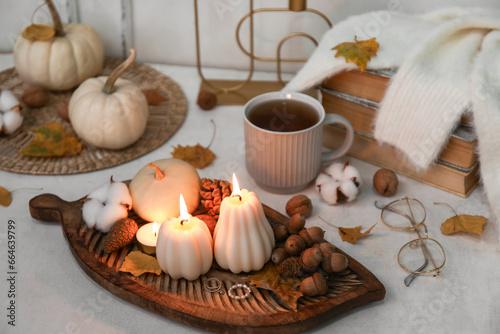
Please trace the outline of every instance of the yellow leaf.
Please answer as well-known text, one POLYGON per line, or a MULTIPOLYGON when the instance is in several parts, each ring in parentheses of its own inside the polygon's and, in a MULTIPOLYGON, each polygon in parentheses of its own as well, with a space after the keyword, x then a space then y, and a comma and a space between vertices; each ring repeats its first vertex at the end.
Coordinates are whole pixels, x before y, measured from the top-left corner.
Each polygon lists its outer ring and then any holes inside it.
POLYGON ((370 60, 372 56, 376 56, 378 50, 379 44, 376 40, 376 38, 372 38, 368 40, 358 41, 355 36, 355 42, 345 42, 338 45, 332 48, 332 50, 337 50, 335 57, 344 56, 347 63, 348 62, 352 62, 359 67, 361 72, 363 72, 366 70, 367 64, 370 60))
POLYGON ((179 145, 176 147, 174 147, 174 151, 172 153, 172 157, 183 160, 189 163, 195 167, 201 169, 207 166, 212 162, 216 155, 208 148, 203 147, 199 143, 195 146, 183 146, 179 145))
POLYGON ((7 207, 11 204, 12 200, 11 192, 10 192, 6 189, 0 186, 0 205, 6 207, 7 207))
POLYGON ((56 122, 52 122, 36 128, 33 131, 35 138, 26 146, 19 151, 19 153, 29 156, 38 157, 66 156, 79 154, 82 148, 82 144, 78 140, 65 130, 61 124, 56 122))
POLYGON ((250 284, 256 285, 257 287, 273 291, 282 301, 295 311, 297 311, 298 306, 297 301, 303 295, 300 291, 301 280, 298 278, 283 278, 280 274, 276 265, 269 261, 261 270, 254 274, 250 275, 245 278, 250 280, 250 284))
POLYGON ((162 271, 160 267, 156 258, 146 254, 140 251, 133 251, 128 254, 119 270, 125 272, 129 272, 136 277, 141 275, 144 273, 155 273, 156 275, 160 275, 162 271))
POLYGON ((482 234, 484 225, 487 223, 488 219, 482 216, 473 216, 464 214, 458 215, 454 209, 448 203, 440 202, 435 202, 434 205, 446 205, 452 210, 455 215, 445 221, 441 226, 441 232, 446 235, 448 235, 460 232, 465 232, 469 233, 482 234))
POLYGON ((339 227, 339 234, 344 242, 345 241, 352 243, 356 243, 358 239, 359 238, 365 236, 374 228, 376 224, 364 232, 362 234, 361 231, 362 226, 358 226, 354 228, 349 228, 339 227))
POLYGON ((452 217, 446 220, 441 226, 441 232, 446 235, 448 235, 460 232, 465 232, 469 233, 482 234, 484 225, 487 223, 488 219, 482 216, 475 215, 475 216, 460 214, 452 217))
POLYGON ((26 39, 33 41, 43 41, 48 40, 54 36, 55 34, 55 29, 52 27, 44 25, 36 24, 31 24, 24 29, 22 33, 22 36, 26 39))

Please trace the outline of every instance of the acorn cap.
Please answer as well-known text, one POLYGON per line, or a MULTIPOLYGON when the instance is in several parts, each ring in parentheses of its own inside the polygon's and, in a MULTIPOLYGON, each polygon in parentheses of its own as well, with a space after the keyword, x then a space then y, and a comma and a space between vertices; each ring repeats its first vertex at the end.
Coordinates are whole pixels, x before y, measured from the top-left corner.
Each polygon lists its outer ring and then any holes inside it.
POLYGON ((305 271, 310 272, 314 272, 318 268, 321 263, 323 256, 321 250, 318 248, 308 248, 301 254, 300 259, 301 266, 303 267, 305 271))
POLYGON ((329 256, 324 258, 321 265, 323 270, 327 273, 336 273, 344 271, 347 268, 348 264, 348 260, 346 256, 340 253, 333 253, 329 256))
POLYGON ((325 295, 328 290, 328 283, 326 279, 322 274, 318 273, 314 273, 313 276, 307 278, 302 281, 300 287, 300 291, 306 296, 310 296, 325 295))
POLYGON ((318 226, 314 226, 300 231, 299 234, 301 238, 305 240, 307 247, 311 247, 316 243, 323 241, 325 232, 319 227, 318 226))

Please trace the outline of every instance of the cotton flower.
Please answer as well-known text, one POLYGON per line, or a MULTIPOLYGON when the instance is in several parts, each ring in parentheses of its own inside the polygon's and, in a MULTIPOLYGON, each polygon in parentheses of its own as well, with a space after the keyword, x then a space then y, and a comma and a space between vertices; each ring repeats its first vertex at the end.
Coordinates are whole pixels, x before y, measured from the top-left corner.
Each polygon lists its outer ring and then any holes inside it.
POLYGON ((127 185, 122 182, 116 182, 111 179, 109 183, 104 184, 93 191, 87 196, 82 209, 82 215, 85 222, 89 228, 94 227, 102 232, 108 232, 113 224, 117 221, 123 218, 127 218, 129 209, 132 207, 132 199, 127 185))
POLYGON ((348 165, 348 163, 343 164, 341 163, 334 163, 320 173, 316 180, 316 186, 323 200, 329 204, 336 204, 345 200, 349 202, 355 199, 359 191, 359 187, 362 182, 359 172, 355 167, 348 165))

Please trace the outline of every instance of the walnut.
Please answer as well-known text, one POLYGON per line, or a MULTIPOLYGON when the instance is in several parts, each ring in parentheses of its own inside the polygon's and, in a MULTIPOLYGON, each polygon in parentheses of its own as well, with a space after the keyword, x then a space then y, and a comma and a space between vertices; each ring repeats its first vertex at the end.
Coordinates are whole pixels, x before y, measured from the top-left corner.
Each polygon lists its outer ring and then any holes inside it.
POLYGON ((311 215, 313 207, 311 200, 305 195, 301 194, 293 197, 287 202, 286 207, 286 211, 289 216, 292 216, 297 213, 302 215, 307 218, 311 215))
POLYGON ((395 194, 398 188, 399 183, 397 175, 393 171, 386 169, 380 169, 374 174, 373 181, 373 185, 375 189, 380 195, 385 196, 391 196, 395 194))
POLYGON ((25 90, 24 91, 22 95, 21 99, 27 106, 32 107, 36 107, 36 108, 44 106, 47 102, 49 97, 49 92, 45 89, 36 87, 34 88, 29 88, 25 90))

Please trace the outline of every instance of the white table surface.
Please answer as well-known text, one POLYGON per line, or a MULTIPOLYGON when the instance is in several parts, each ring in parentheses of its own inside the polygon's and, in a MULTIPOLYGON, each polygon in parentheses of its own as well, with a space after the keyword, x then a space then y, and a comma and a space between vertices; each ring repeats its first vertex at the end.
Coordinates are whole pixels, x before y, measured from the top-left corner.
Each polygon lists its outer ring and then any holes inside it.
MULTIPOLYGON (((188 100, 188 115, 181 128, 167 143, 150 153, 133 161, 112 168, 84 174, 64 176, 36 176, 0 171, 0 185, 10 190, 29 187, 43 190, 22 190, 14 192, 12 205, 0 210, 0 333, 180 333, 201 332, 201 330, 168 319, 138 307, 113 295, 99 286, 82 271, 76 262, 58 224, 36 221, 28 213, 28 200, 41 193, 53 193, 67 200, 76 200, 108 180, 111 174, 115 180, 131 179, 143 165, 157 159, 170 157, 173 145, 208 144, 212 133, 211 118, 217 123, 217 135, 211 148, 217 156, 211 166, 199 171, 201 177, 229 179, 232 172, 236 172, 241 186, 256 192, 263 202, 283 212, 286 201, 292 196, 271 194, 257 187, 245 170, 242 110, 241 106, 220 106, 211 111, 203 111, 195 104, 200 80, 195 68, 163 65, 151 65, 176 81, 183 88, 188 100), (15 221, 16 231, 16 263, 15 298, 8 298, 7 227, 9 220, 15 221), (8 325, 7 310, 10 300, 15 300, 16 312, 15 327, 8 325)), ((349 157, 349 162, 360 170, 364 183, 357 201, 336 206, 329 206, 322 202, 312 185, 302 191, 312 199, 314 206, 313 215, 307 221, 307 226, 320 225, 326 232, 326 238, 368 268, 384 285, 387 291, 384 300, 354 309, 311 330, 311 333, 500 333, 500 261, 498 228, 494 221, 489 221, 482 236, 470 235, 443 236, 439 230, 441 223, 452 214, 447 208, 433 205, 435 201, 447 202, 460 213, 490 215, 481 187, 465 199, 401 176, 398 194, 392 198, 408 195, 418 198, 427 206, 429 234, 441 242, 447 253, 447 262, 439 277, 418 277, 409 288, 402 283, 406 273, 396 263, 396 251, 413 236, 391 230, 379 220, 380 211, 373 206, 375 200, 389 201, 374 192, 371 180, 378 167, 349 157), (338 226, 348 227, 377 225, 369 236, 354 244, 341 241, 337 230, 320 221, 319 216, 338 226)), ((210 78, 234 77, 238 72, 214 70, 204 73, 210 78)), ((0 55, 0 70, 13 66, 12 55, 0 55)))

